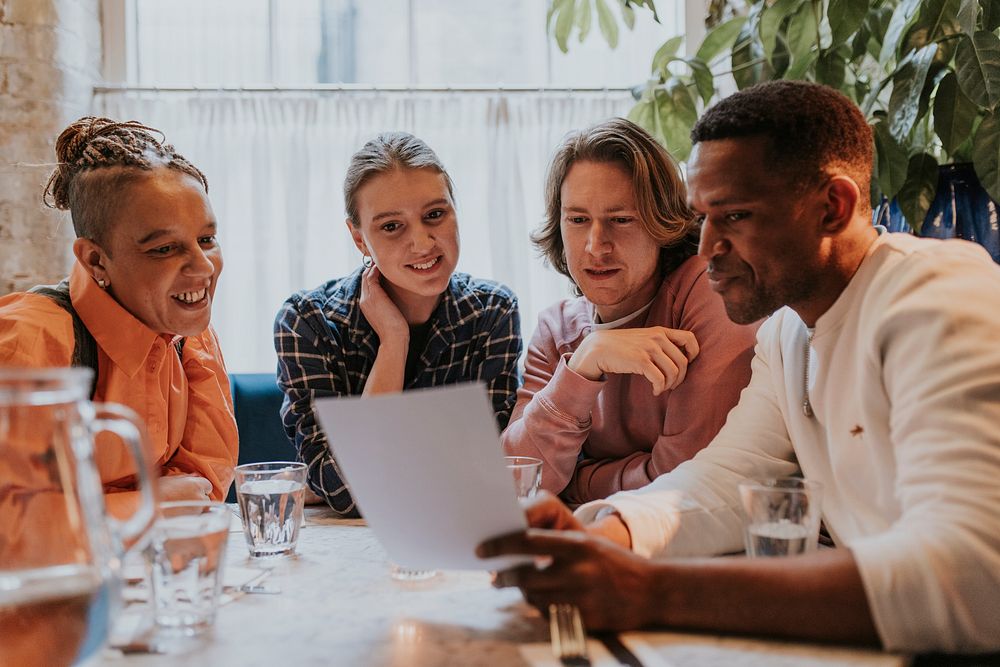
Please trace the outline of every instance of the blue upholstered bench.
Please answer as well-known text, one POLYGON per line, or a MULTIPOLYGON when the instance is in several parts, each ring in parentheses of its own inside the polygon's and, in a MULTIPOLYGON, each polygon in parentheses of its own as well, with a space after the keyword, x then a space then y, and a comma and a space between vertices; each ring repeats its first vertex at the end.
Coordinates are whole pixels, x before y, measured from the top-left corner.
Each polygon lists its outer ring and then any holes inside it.
MULTIPOLYGON (((230 380, 237 424, 240 438, 239 464, 269 461, 296 461, 296 450, 286 436, 279 413, 283 395, 276 383, 276 376, 272 373, 254 374, 230 374, 230 380)), ((235 491, 231 487, 228 502, 235 502, 235 491)))

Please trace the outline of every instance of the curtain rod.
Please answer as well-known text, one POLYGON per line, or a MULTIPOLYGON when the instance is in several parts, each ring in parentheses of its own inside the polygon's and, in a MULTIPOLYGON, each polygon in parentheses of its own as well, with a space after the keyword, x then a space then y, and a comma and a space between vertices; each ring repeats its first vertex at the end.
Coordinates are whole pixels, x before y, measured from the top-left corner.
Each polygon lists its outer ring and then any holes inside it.
POLYGON ((436 93, 468 93, 485 92, 510 93, 631 93, 631 87, 566 87, 501 85, 485 86, 468 85, 464 86, 376 86, 360 84, 320 84, 309 86, 270 86, 264 85, 242 86, 148 86, 108 85, 104 84, 93 87, 94 93, 135 92, 228 93, 298 93, 321 92, 406 93, 431 92, 436 93))

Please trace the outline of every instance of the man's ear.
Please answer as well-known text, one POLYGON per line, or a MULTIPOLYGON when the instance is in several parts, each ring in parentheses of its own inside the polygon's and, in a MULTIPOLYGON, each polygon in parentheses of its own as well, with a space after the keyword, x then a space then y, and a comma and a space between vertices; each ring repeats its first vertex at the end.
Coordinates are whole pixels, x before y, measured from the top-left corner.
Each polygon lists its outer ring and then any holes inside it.
POLYGON ((106 267, 106 262, 107 254, 101 247, 91 239, 81 238, 77 238, 73 244, 73 253, 79 262, 92 277, 96 281, 104 281, 110 285, 110 282, 106 267))
POLYGON ((857 183, 849 177, 843 174, 832 176, 825 186, 825 212, 822 222, 822 229, 827 234, 834 235, 839 233, 850 224, 854 217, 861 193, 857 183))
POLYGON ((354 225, 351 218, 346 218, 345 223, 352 236, 352 238, 358 250, 364 255, 370 256, 371 253, 368 250, 359 228, 354 225))

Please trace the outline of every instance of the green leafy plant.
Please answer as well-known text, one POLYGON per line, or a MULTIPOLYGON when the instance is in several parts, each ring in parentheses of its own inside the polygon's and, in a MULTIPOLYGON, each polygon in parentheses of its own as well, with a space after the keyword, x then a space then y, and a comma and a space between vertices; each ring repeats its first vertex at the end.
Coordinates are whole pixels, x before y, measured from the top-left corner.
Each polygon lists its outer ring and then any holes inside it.
MULTIPOLYGON (((812 80, 837 88, 856 101, 874 127, 877 171, 872 194, 873 200, 895 197, 908 221, 922 221, 935 195, 939 163, 971 161, 981 182, 994 201, 1000 198, 1000 0, 746 0, 738 15, 712 26, 692 56, 680 54, 683 37, 668 39, 653 56, 649 80, 633 89, 636 101, 629 117, 653 133, 681 161, 690 153, 689 133, 700 112, 724 91, 774 79, 812 80)), ((550 28, 564 52, 575 29, 581 41, 589 32, 589 20, 582 19, 595 1, 607 13, 603 0, 553 0, 550 4, 550 28)), ((626 27, 635 19, 633 6, 644 7, 658 20, 653 2, 620 1, 626 27)), ((617 31, 601 28, 610 45, 617 44, 617 31)))

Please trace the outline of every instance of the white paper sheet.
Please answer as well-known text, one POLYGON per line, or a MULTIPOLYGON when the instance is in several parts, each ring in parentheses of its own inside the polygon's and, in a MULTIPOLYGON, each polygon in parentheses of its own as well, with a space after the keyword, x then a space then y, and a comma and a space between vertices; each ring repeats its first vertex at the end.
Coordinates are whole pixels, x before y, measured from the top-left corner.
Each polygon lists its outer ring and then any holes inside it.
POLYGON ((516 498, 513 478, 504 464, 491 407, 483 384, 463 384, 370 397, 325 398, 315 400, 315 412, 358 507, 393 562, 411 569, 501 569, 526 560, 519 558, 480 560, 474 554, 475 545, 488 538, 524 529, 527 524, 516 498))

